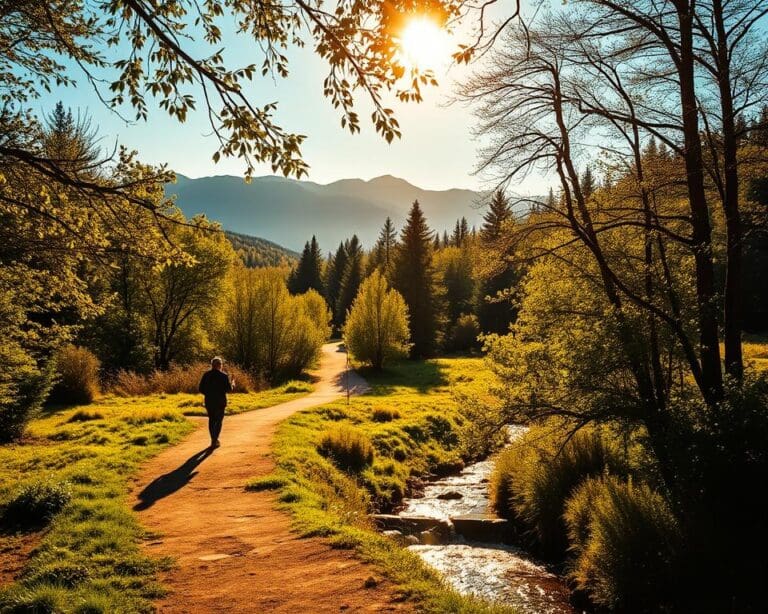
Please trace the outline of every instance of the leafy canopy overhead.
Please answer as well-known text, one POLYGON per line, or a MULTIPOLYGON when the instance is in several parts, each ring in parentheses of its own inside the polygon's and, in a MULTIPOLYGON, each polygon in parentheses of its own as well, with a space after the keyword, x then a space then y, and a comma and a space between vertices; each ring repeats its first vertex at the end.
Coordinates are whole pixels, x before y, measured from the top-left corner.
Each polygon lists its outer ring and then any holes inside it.
POLYGON ((404 67, 398 57, 398 36, 409 17, 428 14, 442 26, 461 16, 464 0, 406 0, 361 2, 344 0, 328 4, 318 0, 293 0, 283 3, 264 3, 251 0, 185 0, 165 3, 154 0, 58 0, 48 3, 1 0, 0 7, 0 101, 17 109, 58 85, 74 85, 80 76, 71 69, 75 63, 104 103, 119 112, 130 109, 137 119, 146 119, 150 112, 148 96, 156 99, 160 107, 182 123, 202 100, 219 144, 213 160, 223 155, 242 158, 250 176, 256 163, 270 163, 273 171, 301 177, 308 169, 298 150, 305 137, 285 130, 273 120, 276 102, 258 106, 246 92, 247 83, 264 76, 283 78, 289 75, 288 47, 310 45, 329 67, 322 92, 340 112, 342 126, 355 133, 361 129, 353 94, 360 90, 373 104, 372 122, 376 130, 389 142, 401 132, 392 110, 385 107, 384 94, 392 90, 401 101, 421 100, 421 86, 436 83, 430 72, 404 67), (224 32, 254 41, 258 61, 234 67, 226 56, 224 32))

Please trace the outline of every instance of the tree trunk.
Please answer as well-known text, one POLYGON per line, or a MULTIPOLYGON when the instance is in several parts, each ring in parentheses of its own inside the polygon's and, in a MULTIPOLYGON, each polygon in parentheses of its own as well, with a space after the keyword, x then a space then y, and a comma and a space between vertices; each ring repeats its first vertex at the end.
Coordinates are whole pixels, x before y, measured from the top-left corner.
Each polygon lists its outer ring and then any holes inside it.
POLYGON ((723 396, 723 384, 718 335, 718 308, 716 302, 712 249, 711 228, 705 190, 703 157, 699 131, 698 111, 695 86, 692 24, 693 17, 692 9, 687 0, 679 0, 676 4, 680 34, 680 54, 678 69, 685 149, 684 154, 692 224, 695 255, 696 283, 702 378, 702 393, 708 405, 715 405, 723 396))
POLYGON ((713 13, 717 37, 717 74, 721 106, 723 139, 724 173, 724 192, 723 205, 726 224, 727 242, 727 256, 724 298, 724 328, 725 370, 731 376, 740 380, 743 374, 743 364, 741 334, 743 326, 742 293, 742 227, 739 208, 739 184, 734 106, 731 85, 729 51, 721 0, 713 0, 713 13))

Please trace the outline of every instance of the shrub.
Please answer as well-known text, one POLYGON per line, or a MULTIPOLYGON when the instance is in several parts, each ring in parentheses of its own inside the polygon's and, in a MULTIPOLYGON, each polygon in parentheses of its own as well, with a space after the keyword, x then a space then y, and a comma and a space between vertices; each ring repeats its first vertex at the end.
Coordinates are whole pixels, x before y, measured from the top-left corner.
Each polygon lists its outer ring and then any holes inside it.
POLYGON ((570 576, 578 588, 587 592, 595 603, 615 611, 630 612, 664 611, 672 606, 675 589, 675 563, 680 544, 680 534, 674 517, 665 499, 645 485, 638 485, 610 476, 589 480, 576 490, 566 505, 565 519, 575 547, 576 557, 571 566, 570 576))
POLYGON ((447 345, 449 350, 461 352, 476 348, 480 346, 478 339, 481 332, 478 318, 473 314, 464 314, 457 319, 450 331, 447 345))
POLYGON ((246 483, 245 490, 253 492, 276 490, 286 487, 289 483, 287 479, 283 477, 275 475, 268 475, 260 478, 255 478, 246 483))
POLYGON ((12 500, 8 503, 3 512, 2 519, 4 525, 25 528, 33 528, 46 525, 71 499, 71 488, 69 482, 60 482, 40 481, 23 486, 12 500))
MULTIPOLYGON (((147 376, 128 371, 121 371, 116 374, 112 383, 111 392, 116 395, 124 397, 145 396, 156 394, 177 394, 182 393, 197 394, 200 380, 204 372, 210 368, 209 363, 200 362, 185 366, 174 364, 166 371, 157 370, 147 376)), ((235 381, 234 393, 246 393, 261 390, 263 387, 258 380, 234 364, 227 364, 224 369, 235 381)))
POLYGON ((371 441, 363 432, 347 427, 338 427, 325 432, 321 438, 318 448, 320 454, 329 458, 340 468, 352 472, 358 472, 373 462, 374 452, 371 441))
POLYGON ((57 381, 52 390, 49 400, 55 403, 76 405, 91 404, 99 393, 99 379, 100 361, 90 350, 72 345, 67 345, 58 350, 55 357, 57 381))
POLYGON ((376 422, 389 422, 393 420, 401 418, 401 414, 396 409, 382 408, 375 408, 372 413, 372 420, 376 422))
POLYGON ((0 345, 0 362, 4 365, 0 375, 0 443, 14 441, 21 437, 29 421, 38 413, 50 391, 54 376, 53 360, 40 364, 20 347, 4 341, 0 345))
POLYGON ((376 270, 361 285, 347 317, 343 333, 344 341, 350 352, 357 360, 368 363, 376 369, 381 369, 388 362, 407 355, 409 347, 408 309, 402 296, 395 290, 389 288, 386 279, 376 270))
POLYGON ((608 473, 627 475, 628 469, 623 454, 611 444, 607 437, 595 430, 582 429, 563 445, 561 431, 550 424, 530 429, 526 434, 512 444, 509 451, 501 456, 506 458, 495 472, 493 480, 494 500, 499 502, 498 512, 513 518, 527 527, 535 543, 544 555, 553 558, 560 558, 565 554, 567 547, 566 529, 562 518, 566 501, 580 484, 587 478, 608 473))
POLYGON ((90 421, 99 420, 104 418, 103 414, 97 411, 79 410, 74 412, 67 421, 68 423, 85 422, 90 421))

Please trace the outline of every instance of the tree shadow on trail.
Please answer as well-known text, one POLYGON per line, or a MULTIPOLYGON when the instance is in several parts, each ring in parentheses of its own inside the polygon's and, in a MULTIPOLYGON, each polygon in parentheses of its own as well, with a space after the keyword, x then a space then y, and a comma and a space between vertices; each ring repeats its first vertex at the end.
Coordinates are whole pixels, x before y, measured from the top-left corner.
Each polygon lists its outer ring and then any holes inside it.
POLYGON ((188 459, 180 466, 172 471, 156 478, 141 491, 138 496, 139 502, 132 508, 136 511, 146 510, 159 500, 172 494, 184 487, 197 473, 196 468, 213 453, 211 448, 207 448, 196 453, 188 459))

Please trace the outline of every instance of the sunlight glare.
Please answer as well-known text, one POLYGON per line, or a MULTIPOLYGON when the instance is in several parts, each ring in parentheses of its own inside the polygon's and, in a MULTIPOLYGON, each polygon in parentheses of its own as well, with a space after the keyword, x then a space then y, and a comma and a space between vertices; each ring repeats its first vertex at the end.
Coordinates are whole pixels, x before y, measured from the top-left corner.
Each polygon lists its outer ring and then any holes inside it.
POLYGON ((433 70, 437 68, 448 59, 448 37, 447 32, 428 16, 418 16, 409 20, 400 34, 399 41, 401 52, 401 60, 406 67, 416 68, 420 70, 433 70))

